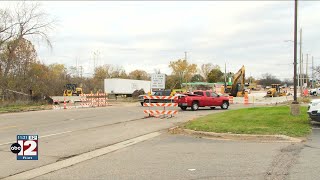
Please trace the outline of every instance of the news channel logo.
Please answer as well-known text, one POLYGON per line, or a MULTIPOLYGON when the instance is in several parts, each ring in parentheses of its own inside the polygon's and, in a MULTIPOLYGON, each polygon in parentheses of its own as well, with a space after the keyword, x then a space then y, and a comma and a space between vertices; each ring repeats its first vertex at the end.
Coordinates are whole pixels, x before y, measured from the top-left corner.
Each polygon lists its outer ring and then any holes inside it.
POLYGON ((17 135, 17 143, 13 143, 10 148, 11 152, 17 154, 17 160, 38 160, 38 135, 17 135))

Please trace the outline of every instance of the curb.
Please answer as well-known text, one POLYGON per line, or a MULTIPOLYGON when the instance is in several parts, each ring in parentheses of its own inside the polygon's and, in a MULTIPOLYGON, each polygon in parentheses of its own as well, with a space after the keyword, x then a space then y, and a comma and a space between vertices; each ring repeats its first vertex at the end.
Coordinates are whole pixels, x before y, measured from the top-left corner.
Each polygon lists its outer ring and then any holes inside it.
POLYGON ((291 142, 300 143, 305 141, 306 140, 291 137, 284 135, 265 135, 245 134, 241 134, 223 133, 207 132, 201 131, 197 131, 186 129, 181 128, 178 126, 174 126, 176 127, 169 128, 168 131, 172 134, 183 134, 199 136, 204 137, 210 137, 228 140, 232 139, 235 140, 240 140, 267 141, 273 142, 274 141, 291 142))

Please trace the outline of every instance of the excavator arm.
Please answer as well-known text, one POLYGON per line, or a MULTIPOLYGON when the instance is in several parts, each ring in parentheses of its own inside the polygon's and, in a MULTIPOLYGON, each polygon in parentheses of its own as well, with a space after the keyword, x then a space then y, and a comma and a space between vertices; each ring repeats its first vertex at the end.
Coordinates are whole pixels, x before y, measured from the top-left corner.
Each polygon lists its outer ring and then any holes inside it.
POLYGON ((233 96, 237 96, 237 92, 240 90, 236 87, 238 86, 238 81, 241 77, 242 78, 241 81, 241 87, 240 91, 241 90, 244 88, 245 80, 245 69, 244 64, 239 70, 233 77, 233 79, 231 91, 231 95, 233 96))

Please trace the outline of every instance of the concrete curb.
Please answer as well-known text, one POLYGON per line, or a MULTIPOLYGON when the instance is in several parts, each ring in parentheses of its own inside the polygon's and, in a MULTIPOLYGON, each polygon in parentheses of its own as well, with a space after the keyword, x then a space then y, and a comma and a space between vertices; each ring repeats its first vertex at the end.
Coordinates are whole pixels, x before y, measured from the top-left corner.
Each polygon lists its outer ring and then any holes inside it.
POLYGON ((197 131, 186 129, 181 128, 178 126, 171 128, 167 130, 172 134, 184 134, 197 136, 206 137, 216 138, 220 139, 231 140, 229 139, 236 140, 263 141, 274 142, 274 141, 291 142, 300 143, 305 141, 306 140, 291 137, 284 135, 263 135, 245 134, 241 134, 223 133, 207 132, 201 131, 197 131))

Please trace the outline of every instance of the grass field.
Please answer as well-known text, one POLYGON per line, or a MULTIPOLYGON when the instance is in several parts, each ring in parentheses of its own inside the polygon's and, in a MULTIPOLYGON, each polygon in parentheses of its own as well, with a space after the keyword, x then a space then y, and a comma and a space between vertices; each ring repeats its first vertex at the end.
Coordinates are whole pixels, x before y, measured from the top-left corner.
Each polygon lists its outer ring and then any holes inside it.
POLYGON ((222 113, 213 114, 202 117, 192 121, 188 122, 184 127, 185 128, 198 131, 202 131, 222 133, 250 134, 256 134, 273 135, 278 134, 291 136, 296 137, 301 137, 305 136, 311 132, 311 128, 306 111, 307 111, 307 107, 301 107, 301 114, 298 116, 294 116, 290 115, 290 106, 277 106, 275 107, 260 107, 243 109, 226 111, 222 113))
POLYGON ((40 110, 49 109, 51 108, 46 105, 41 104, 43 103, 24 103, 18 102, 20 103, 14 103, 0 104, 0 113, 20 112, 29 111, 33 111, 40 110))

